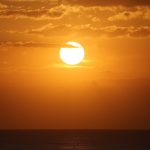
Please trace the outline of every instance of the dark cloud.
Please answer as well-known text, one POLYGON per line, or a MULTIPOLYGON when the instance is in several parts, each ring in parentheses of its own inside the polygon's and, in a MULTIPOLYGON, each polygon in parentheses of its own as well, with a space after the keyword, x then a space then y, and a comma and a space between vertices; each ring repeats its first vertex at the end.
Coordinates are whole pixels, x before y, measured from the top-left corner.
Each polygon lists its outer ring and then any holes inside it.
POLYGON ((44 7, 45 8, 50 8, 57 4, 57 1, 53 0, 0 0, 0 3, 4 5, 6 5, 10 7, 23 8, 32 8, 36 9, 44 7))
POLYGON ((121 5, 129 6, 144 5, 150 5, 150 1, 146 0, 68 0, 66 1, 70 4, 89 6, 98 6, 98 5, 102 6, 106 6, 121 5))
POLYGON ((0 16, 1 18, 6 17, 12 17, 16 18, 25 17, 31 17, 37 19, 35 18, 43 19, 45 17, 49 18, 53 18, 53 19, 61 17, 64 13, 65 10, 63 9, 57 9, 57 6, 56 9, 51 8, 51 9, 42 8, 38 9, 32 9, 34 8, 30 9, 32 8, 28 9, 21 8, 15 9, 17 8, 9 8, 11 7, 8 8, 0 11, 0 16))
POLYGON ((7 41, 5 42, 0 42, 0 46, 3 47, 4 45, 4 47, 8 46, 23 47, 59 47, 60 45, 61 44, 51 43, 37 42, 32 41, 26 42, 21 41, 19 42, 7 41))
POLYGON ((51 7, 55 5, 62 4, 80 5, 87 6, 105 6, 122 5, 128 6, 145 5, 150 5, 150 1, 146 0, 0 0, 0 3, 11 6, 22 7, 30 8, 31 6, 35 8, 47 7, 51 7))

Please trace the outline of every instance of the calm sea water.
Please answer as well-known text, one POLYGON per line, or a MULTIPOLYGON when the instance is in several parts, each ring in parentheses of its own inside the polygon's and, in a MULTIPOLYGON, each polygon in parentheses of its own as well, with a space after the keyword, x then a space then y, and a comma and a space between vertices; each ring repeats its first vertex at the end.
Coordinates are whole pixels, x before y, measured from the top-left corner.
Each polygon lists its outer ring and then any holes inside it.
POLYGON ((137 131, 109 130, 10 130, 0 131, 0 150, 150 150, 150 131, 137 131))

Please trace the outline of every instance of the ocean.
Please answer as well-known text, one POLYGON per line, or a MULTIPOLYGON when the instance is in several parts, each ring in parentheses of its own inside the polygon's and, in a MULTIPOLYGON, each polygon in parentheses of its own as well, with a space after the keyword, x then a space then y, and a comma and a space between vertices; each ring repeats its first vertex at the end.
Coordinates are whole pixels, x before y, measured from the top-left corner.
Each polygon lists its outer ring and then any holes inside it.
POLYGON ((150 130, 1 130, 0 133, 0 150, 150 150, 150 130))

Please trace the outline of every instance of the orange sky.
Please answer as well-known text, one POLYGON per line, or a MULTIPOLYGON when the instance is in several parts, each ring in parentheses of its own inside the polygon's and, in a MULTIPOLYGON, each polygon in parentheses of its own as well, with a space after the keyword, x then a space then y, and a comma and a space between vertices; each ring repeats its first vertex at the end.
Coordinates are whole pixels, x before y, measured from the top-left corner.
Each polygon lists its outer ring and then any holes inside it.
POLYGON ((125 0, 111 0, 105 1, 99 0, 64 0, 60 1, 54 0, 0 0, 0 129, 27 129, 31 128, 36 129, 55 129, 81 128, 104 129, 150 129, 150 111, 148 106, 150 105, 150 71, 149 67, 150 63, 150 3, 146 0, 125 0), (61 61, 59 57, 59 50, 67 41, 72 41, 79 42, 85 49, 85 59, 82 63, 75 67, 66 67, 61 61))

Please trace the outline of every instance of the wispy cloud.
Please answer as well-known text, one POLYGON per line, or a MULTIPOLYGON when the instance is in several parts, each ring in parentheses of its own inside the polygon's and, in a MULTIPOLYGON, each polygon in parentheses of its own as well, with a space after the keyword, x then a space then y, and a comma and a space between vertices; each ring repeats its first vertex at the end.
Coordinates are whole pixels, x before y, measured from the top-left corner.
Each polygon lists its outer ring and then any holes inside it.
MULTIPOLYGON (((70 35, 83 37, 88 36, 88 37, 92 36, 98 37, 98 36, 111 38, 114 37, 132 37, 136 38, 143 37, 149 37, 150 35, 149 27, 150 15, 150 7, 148 2, 144 1, 140 1, 128 2, 131 5, 129 6, 120 3, 124 1, 117 0, 112 2, 113 1, 99 1, 95 0, 91 1, 74 1, 70 0, 66 1, 60 1, 50 0, 41 0, 37 1, 33 0, 29 1, 25 0, 17 0, 13 1, 7 0, 0 0, 0 20, 5 21, 5 26, 1 21, 0 28, 0 41, 10 41, 19 42, 24 40, 22 39, 29 39, 25 42, 32 41, 36 41, 36 35, 44 36, 42 38, 51 37, 60 37, 70 35), (10 23, 16 25, 12 25, 14 29, 11 29, 10 23), (25 20, 28 24, 23 23, 25 20), (28 23, 30 22, 34 22, 33 24, 28 23), (10 20, 12 21, 7 24, 10 20), (30 37, 33 35, 35 37, 30 37), (147 4, 147 6, 144 5, 147 4)), ((42 42, 45 40, 43 38, 42 42)), ((28 43, 24 45, 29 45, 28 43)))
POLYGON ((72 34, 76 35, 85 36, 98 36, 115 37, 126 37, 124 36, 133 37, 146 37, 150 36, 150 27, 148 26, 135 27, 133 26, 125 27, 115 26, 97 27, 93 27, 89 24, 83 25, 73 26, 69 24, 65 24, 56 26, 56 25, 49 24, 37 29, 36 29, 28 31, 29 34, 39 34, 45 36, 56 36, 72 34))

